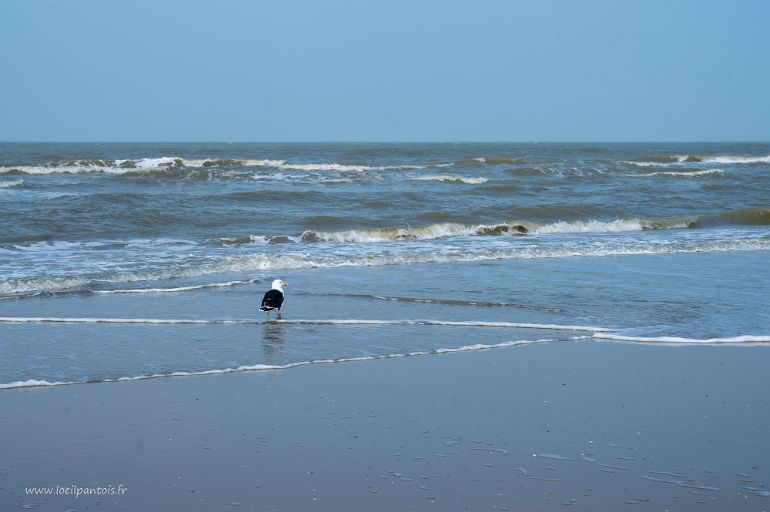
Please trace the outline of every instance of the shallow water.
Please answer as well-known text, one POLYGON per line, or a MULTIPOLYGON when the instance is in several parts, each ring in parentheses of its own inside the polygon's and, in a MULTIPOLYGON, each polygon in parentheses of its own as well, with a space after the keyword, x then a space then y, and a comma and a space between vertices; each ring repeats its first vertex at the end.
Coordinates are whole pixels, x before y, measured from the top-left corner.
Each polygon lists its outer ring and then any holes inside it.
POLYGON ((1 144, 0 157, 0 385, 7 387, 43 383, 111 380, 156 375, 290 366, 314 361, 393 356, 534 341, 766 344, 770 339, 768 252, 770 248, 770 144, 405 144, 171 144, 1 144), (264 324, 256 305, 276 277, 289 281, 283 323, 264 324))

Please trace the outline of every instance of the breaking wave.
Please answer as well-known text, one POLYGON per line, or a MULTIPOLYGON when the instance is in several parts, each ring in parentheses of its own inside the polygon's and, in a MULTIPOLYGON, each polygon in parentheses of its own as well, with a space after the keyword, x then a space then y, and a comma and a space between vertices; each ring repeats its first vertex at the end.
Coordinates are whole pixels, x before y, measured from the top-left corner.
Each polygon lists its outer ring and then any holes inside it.
POLYGON ((644 167, 657 166, 663 166, 675 164, 690 163, 704 163, 730 165, 731 164, 770 164, 770 155, 764 156, 717 156, 679 155, 669 155, 667 156, 651 156, 641 157, 633 161, 627 162, 631 164, 644 167))
POLYGON ((300 236, 301 241, 309 243, 324 242, 351 243, 361 243, 406 240, 428 240, 459 236, 490 236, 536 234, 581 233, 597 233, 638 231, 650 229, 674 229, 688 227, 688 223, 680 219, 668 220, 619 219, 611 221, 590 220, 586 221, 563 221, 547 224, 539 224, 528 222, 509 222, 494 224, 474 224, 446 223, 432 224, 420 227, 388 228, 369 230, 351 230, 332 232, 306 231, 300 236))
POLYGON ((97 173, 120 174, 178 169, 193 169, 251 167, 262 167, 296 171, 319 172, 358 172, 400 170, 416 170, 449 167, 455 163, 431 163, 408 165, 388 165, 378 166, 359 164, 349 164, 333 162, 289 162, 285 160, 267 159, 187 159, 172 156, 148 158, 114 160, 104 159, 87 159, 45 163, 38 165, 8 165, 0 167, 0 174, 15 173, 34 175, 63 174, 97 173))
POLYGON ((440 223, 419 227, 387 228, 368 230, 349 230, 332 232, 314 231, 304 231, 300 237, 301 241, 308 243, 326 242, 347 243, 357 243, 380 242, 394 240, 429 240, 457 236, 491 236, 512 233, 528 233, 530 229, 521 224, 470 225, 455 223, 440 223))
POLYGON ((494 165, 492 166, 506 164, 513 165, 517 165, 526 163, 526 161, 510 157, 501 157, 492 156, 488 157, 479 157, 461 160, 457 163, 461 165, 494 165))
POLYGON ((466 184, 482 184, 487 182, 488 178, 478 177, 465 177, 454 175, 428 175, 426 176, 422 176, 411 178, 412 180, 423 181, 431 181, 466 184))
MULTIPOLYGON (((696 228, 714 225, 770 225, 770 208, 749 208, 741 210, 712 215, 650 219, 637 218, 609 220, 585 220, 563 221, 541 224, 527 221, 490 224, 439 223, 418 227, 398 227, 367 230, 350 230, 329 232, 317 231, 305 231, 299 237, 300 241, 310 243, 322 242, 359 243, 407 240, 427 240, 457 236, 491 236, 533 234, 604 233, 670 229, 696 228)), ((287 235, 277 240, 272 237, 249 237, 241 240, 276 243, 297 240, 287 235)))
POLYGON ((635 174, 631 176, 640 176, 644 177, 655 176, 663 176, 686 177, 721 176, 725 174, 724 170, 716 168, 710 169, 691 171, 659 171, 642 174, 635 174))
POLYGON ((754 209, 762 211, 742 214, 695 217, 681 217, 666 219, 620 219, 608 221, 596 220, 559 221, 553 223, 541 224, 530 222, 507 222, 491 224, 440 223, 417 227, 397 227, 366 230, 322 231, 306 231, 298 236, 252 236, 221 239, 223 243, 281 243, 294 242, 317 243, 376 243, 390 241, 419 240, 430 240, 461 236, 494 236, 536 234, 605 233, 669 229, 695 228, 711 224, 725 223, 740 224, 765 224, 765 217, 770 216, 770 210, 754 209))
POLYGON ((23 180, 12 180, 8 181, 0 181, 0 188, 7 188, 18 187, 23 186, 24 183, 23 180))

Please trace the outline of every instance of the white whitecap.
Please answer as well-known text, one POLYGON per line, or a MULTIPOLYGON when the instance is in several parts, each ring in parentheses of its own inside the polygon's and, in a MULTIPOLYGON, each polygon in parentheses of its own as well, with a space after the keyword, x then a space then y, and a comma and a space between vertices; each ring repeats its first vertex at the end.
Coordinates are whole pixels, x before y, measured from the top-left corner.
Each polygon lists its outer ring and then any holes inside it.
POLYGON ((692 171, 659 171, 643 174, 630 175, 633 176, 640 176, 644 177, 655 176, 663 176, 686 177, 694 177, 707 176, 722 175, 726 173, 723 169, 713 168, 715 169, 708 169, 692 171))
POLYGON ((572 233, 592 233, 615 232, 640 231, 644 229, 642 221, 638 219, 618 219, 610 221, 589 220, 587 221, 571 221, 573 222, 561 221, 536 227, 531 231, 541 234, 572 233))
POLYGON ((425 176, 419 176, 410 179, 420 181, 430 181, 454 183, 473 184, 482 184, 487 182, 488 178, 478 177, 464 177, 456 175, 429 175, 425 176))
POLYGON ((0 389, 9 389, 29 387, 54 386, 58 386, 70 384, 74 384, 77 382, 51 382, 44 380, 40 380, 30 379, 23 381, 18 381, 7 383, 0 383, 0 389))

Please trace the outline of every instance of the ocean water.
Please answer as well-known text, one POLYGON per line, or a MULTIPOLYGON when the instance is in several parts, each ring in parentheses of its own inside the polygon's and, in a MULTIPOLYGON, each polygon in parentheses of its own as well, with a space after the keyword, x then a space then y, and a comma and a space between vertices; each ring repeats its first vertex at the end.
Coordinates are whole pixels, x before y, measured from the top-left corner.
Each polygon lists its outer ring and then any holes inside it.
POLYGON ((18 144, 4 143, 0 153, 0 388, 250 370, 266 370, 363 358, 399 357, 540 343, 621 343, 770 345, 770 266, 770 144, 18 144), (283 321, 269 321, 256 308, 274 278, 288 281, 283 321))

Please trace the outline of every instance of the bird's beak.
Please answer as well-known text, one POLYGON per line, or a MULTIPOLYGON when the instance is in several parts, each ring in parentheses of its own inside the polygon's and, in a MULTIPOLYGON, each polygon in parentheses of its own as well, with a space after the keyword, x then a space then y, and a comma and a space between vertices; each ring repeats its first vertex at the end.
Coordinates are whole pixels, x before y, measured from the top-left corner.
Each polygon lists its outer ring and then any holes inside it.
POLYGON ((288 283, 286 282, 282 282, 282 284, 281 282, 282 286, 288 286, 288 283))

